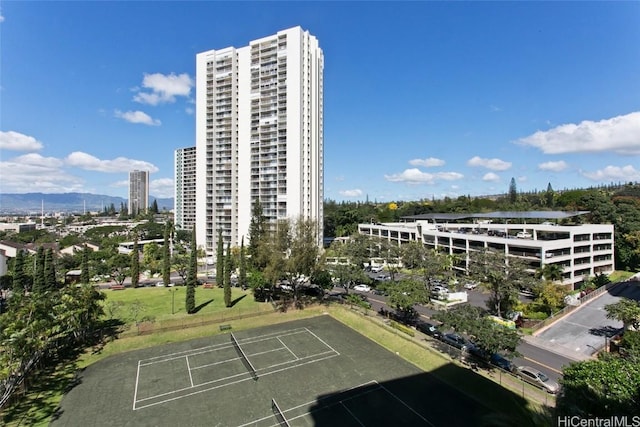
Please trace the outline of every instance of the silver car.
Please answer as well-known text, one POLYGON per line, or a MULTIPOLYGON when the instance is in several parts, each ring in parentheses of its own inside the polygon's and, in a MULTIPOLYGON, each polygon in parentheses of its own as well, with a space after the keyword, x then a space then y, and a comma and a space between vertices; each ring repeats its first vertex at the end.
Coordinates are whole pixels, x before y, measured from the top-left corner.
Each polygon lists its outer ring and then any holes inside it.
POLYGON ((518 366, 515 372, 520 378, 529 383, 541 388, 546 391, 550 393, 555 394, 559 391, 559 387, 558 383, 554 381, 549 378, 543 373, 536 369, 528 366, 518 366))

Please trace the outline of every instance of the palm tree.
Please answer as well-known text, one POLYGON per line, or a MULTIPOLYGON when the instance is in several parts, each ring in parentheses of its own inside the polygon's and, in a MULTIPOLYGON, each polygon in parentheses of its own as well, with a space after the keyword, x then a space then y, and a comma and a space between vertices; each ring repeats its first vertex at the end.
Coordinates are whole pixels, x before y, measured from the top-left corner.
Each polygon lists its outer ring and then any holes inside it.
POLYGON ((562 280, 563 267, 557 263, 551 263, 549 264, 545 264, 540 268, 536 272, 536 278, 542 279, 553 282, 562 280))

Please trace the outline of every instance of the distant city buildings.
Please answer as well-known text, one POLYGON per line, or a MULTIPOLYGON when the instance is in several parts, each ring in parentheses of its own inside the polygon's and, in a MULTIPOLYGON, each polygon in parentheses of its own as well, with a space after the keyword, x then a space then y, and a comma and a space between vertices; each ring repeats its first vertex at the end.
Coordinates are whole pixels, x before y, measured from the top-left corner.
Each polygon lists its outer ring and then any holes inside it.
POLYGON ((195 224, 196 218, 196 146, 176 149, 174 158, 175 176, 174 207, 174 218, 175 226, 184 230, 191 230, 195 224))
POLYGON ((196 58, 196 222, 197 245, 204 247, 209 257, 215 252, 218 230, 222 231, 224 242, 238 247, 243 237, 248 244, 248 231, 253 208, 259 200, 266 220, 273 224, 280 219, 312 219, 318 223, 319 245, 322 240, 323 206, 323 53, 316 38, 298 26, 251 42, 247 46, 239 48, 231 47, 199 53, 196 58))
POLYGON ((149 175, 148 171, 133 170, 129 172, 129 190, 128 213, 133 216, 147 212, 149 205, 149 175))

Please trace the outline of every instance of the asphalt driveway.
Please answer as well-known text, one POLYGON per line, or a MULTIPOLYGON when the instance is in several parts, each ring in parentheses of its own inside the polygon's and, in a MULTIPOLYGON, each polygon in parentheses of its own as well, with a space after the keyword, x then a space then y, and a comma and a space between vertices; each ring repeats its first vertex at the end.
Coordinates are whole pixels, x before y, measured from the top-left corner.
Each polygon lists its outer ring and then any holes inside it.
POLYGON ((573 355, 575 359, 583 360, 591 357, 605 346, 608 339, 617 334, 622 328, 622 323, 614 320, 607 319, 604 307, 617 302, 623 297, 640 301, 640 282, 622 282, 601 295, 585 303, 580 307, 542 330, 531 340, 537 344, 568 355, 573 355))

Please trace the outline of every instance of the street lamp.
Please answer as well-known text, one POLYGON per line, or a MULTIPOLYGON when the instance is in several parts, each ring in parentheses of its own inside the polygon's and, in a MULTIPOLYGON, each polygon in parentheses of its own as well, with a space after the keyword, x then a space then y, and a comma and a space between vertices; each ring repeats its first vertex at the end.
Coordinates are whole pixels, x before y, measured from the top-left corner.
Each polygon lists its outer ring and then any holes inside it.
POLYGON ((169 291, 171 293, 172 297, 172 316, 175 312, 175 292, 179 289, 175 288, 170 288, 169 291))

